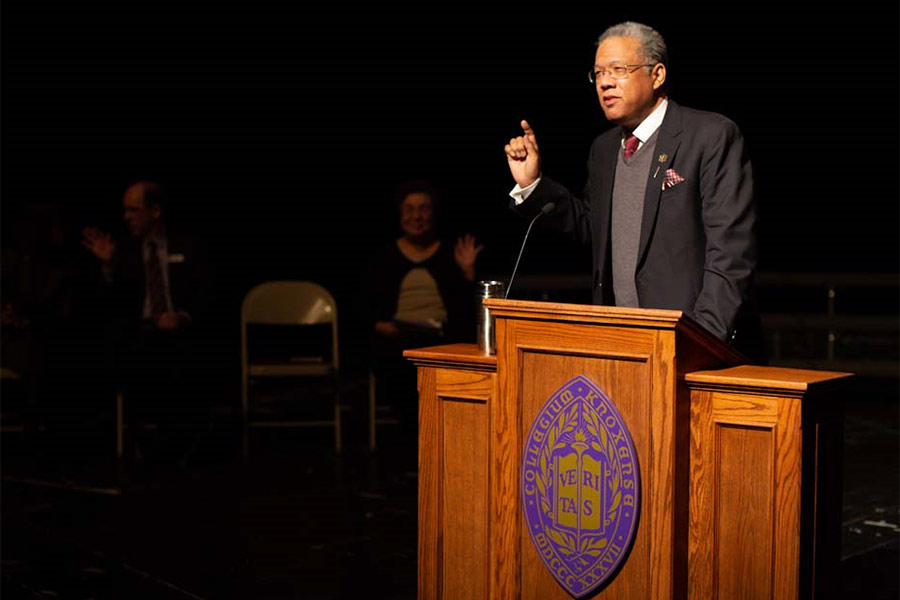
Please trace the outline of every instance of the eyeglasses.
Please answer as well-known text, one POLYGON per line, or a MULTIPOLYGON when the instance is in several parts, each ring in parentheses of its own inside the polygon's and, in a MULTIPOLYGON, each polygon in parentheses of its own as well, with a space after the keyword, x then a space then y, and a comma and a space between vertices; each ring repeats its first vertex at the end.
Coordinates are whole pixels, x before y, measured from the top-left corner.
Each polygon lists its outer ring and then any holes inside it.
POLYGON ((618 64, 614 64, 604 68, 589 71, 588 76, 590 83, 595 84, 601 80, 606 74, 616 80, 621 80, 626 78, 633 72, 641 67, 654 66, 653 64, 640 64, 636 65, 618 64))

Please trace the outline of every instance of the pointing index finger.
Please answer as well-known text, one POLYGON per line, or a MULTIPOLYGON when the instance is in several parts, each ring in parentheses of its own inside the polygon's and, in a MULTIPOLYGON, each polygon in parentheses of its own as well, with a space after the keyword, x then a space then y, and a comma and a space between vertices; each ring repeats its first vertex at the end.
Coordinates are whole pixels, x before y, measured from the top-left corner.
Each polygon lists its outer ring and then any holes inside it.
POLYGON ((529 150, 533 151, 537 151, 538 146, 535 134, 533 130, 527 120, 522 120, 521 125, 523 129, 525 135, 524 136, 525 143, 529 150))

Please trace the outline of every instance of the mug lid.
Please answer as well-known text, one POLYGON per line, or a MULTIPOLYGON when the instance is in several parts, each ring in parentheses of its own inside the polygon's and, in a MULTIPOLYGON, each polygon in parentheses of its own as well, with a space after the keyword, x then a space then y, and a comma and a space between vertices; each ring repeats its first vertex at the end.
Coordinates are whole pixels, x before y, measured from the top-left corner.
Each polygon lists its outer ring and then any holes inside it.
POLYGON ((483 295, 487 297, 502 294, 504 287, 504 282, 495 280, 484 280, 476 283, 479 294, 483 295))

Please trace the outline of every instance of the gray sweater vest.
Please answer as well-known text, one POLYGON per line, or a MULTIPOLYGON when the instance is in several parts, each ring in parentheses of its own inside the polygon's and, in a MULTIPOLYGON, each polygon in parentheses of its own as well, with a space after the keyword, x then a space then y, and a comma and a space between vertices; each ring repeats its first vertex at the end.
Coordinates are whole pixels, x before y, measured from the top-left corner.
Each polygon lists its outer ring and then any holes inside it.
POLYGON ((640 306, 635 280, 644 201, 649 171, 654 156, 658 129, 639 149, 631 158, 625 159, 623 150, 619 150, 613 190, 611 231, 612 248, 613 285, 617 306, 636 307, 640 306))

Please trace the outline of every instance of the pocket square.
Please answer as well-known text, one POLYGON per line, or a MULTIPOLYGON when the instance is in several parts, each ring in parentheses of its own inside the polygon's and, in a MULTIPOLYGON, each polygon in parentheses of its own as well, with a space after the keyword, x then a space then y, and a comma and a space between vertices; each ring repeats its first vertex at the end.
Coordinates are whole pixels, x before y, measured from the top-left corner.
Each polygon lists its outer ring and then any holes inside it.
POLYGON ((184 254, 177 253, 173 253, 168 255, 168 260, 170 264, 179 263, 185 263, 185 258, 184 254))
POLYGON ((662 185, 662 190, 667 190, 684 181, 684 178, 677 173, 673 168, 669 168, 665 173, 662 185))

